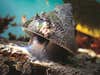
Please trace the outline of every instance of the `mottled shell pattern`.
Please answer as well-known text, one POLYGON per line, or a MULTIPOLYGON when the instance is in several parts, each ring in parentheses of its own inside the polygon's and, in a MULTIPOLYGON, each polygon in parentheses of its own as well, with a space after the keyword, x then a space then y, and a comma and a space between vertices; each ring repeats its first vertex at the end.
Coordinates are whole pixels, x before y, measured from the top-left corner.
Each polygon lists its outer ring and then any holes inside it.
POLYGON ((30 32, 34 33, 43 37, 56 44, 64 48, 72 53, 75 53, 72 51, 76 51, 77 47, 76 49, 75 38, 75 33, 74 35, 75 31, 75 24, 72 13, 71 10, 72 12, 72 8, 71 4, 67 3, 69 4, 66 4, 56 7, 55 11, 48 13, 43 13, 42 15, 38 16, 38 15, 33 18, 30 23, 26 25, 26 28, 24 25, 24 30, 26 30, 30 32))

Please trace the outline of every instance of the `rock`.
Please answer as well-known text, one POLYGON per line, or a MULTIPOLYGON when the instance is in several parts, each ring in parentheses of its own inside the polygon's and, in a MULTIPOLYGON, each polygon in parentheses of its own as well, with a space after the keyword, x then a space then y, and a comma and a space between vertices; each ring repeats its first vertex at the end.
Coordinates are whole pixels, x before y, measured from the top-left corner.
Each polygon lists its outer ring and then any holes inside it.
MULTIPOLYGON (((65 62, 67 63, 63 65, 56 62, 48 61, 50 60, 45 61, 33 60, 30 59, 32 58, 27 58, 26 55, 25 55, 22 53, 13 53, 13 54, 7 50, 5 51, 1 50, 5 48, 7 49, 11 49, 12 48, 7 48, 8 46, 1 44, 0 43, 0 47, 3 47, 1 48, 0 49, 0 71, 1 75, 10 75, 14 73, 16 73, 16 75, 34 75, 32 74, 37 75, 38 73, 38 75, 42 74, 40 75, 99 75, 100 73, 99 68, 100 70, 100 62, 97 62, 97 59, 96 62, 92 62, 91 59, 92 58, 86 55, 81 54, 76 56, 72 58, 69 59, 74 63, 69 63, 65 62), (2 72, 7 71, 4 73, 2 72)), ((9 44, 14 46, 13 43, 11 43, 9 44)))

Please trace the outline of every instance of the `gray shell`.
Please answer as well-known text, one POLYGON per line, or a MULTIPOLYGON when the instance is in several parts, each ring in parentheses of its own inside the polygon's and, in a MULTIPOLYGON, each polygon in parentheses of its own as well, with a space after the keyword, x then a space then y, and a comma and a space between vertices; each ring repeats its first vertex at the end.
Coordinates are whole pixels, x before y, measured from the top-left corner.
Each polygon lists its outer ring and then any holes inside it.
MULTIPOLYGON (((47 19, 48 24, 49 22, 50 29, 52 29, 52 31, 49 36, 50 37, 44 37, 47 39, 54 43, 55 43, 60 46, 64 48, 70 52, 75 53, 77 51, 77 47, 75 41, 75 24, 72 13, 72 8, 71 4, 67 3, 69 4, 60 5, 62 6, 57 6, 55 9, 55 11, 48 13, 46 13, 46 15, 44 17, 40 15, 41 19, 40 20, 42 19, 44 23, 45 20, 43 19, 47 19)), ((28 30, 27 31, 35 33, 43 37, 45 36, 40 32, 38 31, 37 26, 35 22, 35 20, 36 22, 35 17, 30 23, 25 26, 24 25, 24 30, 28 30)))

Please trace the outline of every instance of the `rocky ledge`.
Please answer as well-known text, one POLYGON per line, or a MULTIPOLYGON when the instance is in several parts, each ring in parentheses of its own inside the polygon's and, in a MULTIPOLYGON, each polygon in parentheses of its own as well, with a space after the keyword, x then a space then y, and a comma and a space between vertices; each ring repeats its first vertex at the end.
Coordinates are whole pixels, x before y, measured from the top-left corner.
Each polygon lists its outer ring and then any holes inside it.
MULTIPOLYGON (((77 55, 72 58, 69 58, 71 59, 67 61, 69 62, 65 64, 60 64, 56 62, 50 61, 49 60, 41 61, 37 59, 38 60, 33 60, 29 57, 27 56, 29 55, 25 54, 22 52, 18 50, 19 51, 15 51, 17 50, 16 44, 12 43, 8 43, 4 42, 4 45, 3 43, 1 44, 0 45, 0 74, 3 75, 10 75, 14 74, 17 75, 99 75, 100 73, 100 59, 94 58, 89 57, 88 55, 80 54, 77 55), (13 46, 13 48, 10 47, 13 46)), ((16 40, 15 42, 17 42, 16 40)))

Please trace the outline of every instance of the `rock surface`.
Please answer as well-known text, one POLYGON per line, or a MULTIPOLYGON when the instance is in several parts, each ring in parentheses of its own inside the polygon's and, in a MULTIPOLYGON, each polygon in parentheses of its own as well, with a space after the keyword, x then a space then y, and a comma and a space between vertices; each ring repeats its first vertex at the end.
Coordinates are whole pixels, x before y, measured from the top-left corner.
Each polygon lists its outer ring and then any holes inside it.
MULTIPOLYGON (((37 59, 38 60, 32 60, 30 57, 26 56, 28 55, 20 52, 15 51, 17 52, 14 53, 14 51, 13 53, 14 49, 8 47, 8 45, 16 46, 17 45, 12 43, 8 44, 6 42, 5 46, 4 44, 0 44, 0 75, 10 75, 14 74, 19 75, 34 75, 32 74, 37 75, 99 75, 100 73, 100 59, 94 58, 89 57, 88 55, 80 54, 77 55, 72 58, 70 58, 71 63, 70 61, 70 63, 67 63, 63 65, 64 64, 59 64, 59 63, 47 60, 48 61, 41 61, 37 59)), ((69 60, 67 61, 69 62, 69 60)))

